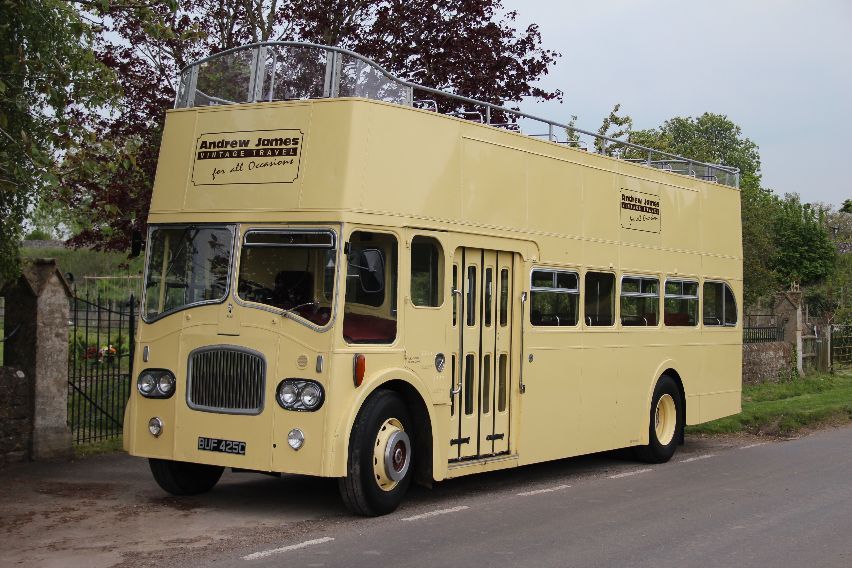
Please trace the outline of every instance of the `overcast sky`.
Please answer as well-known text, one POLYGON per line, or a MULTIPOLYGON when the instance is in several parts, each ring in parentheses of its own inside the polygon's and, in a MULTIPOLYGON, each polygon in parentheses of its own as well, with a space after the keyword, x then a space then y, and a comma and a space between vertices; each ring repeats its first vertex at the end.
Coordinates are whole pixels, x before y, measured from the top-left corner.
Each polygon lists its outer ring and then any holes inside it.
POLYGON ((744 135, 759 145, 762 161, 763 185, 779 193, 798 192, 805 201, 822 201, 837 205, 852 194, 852 0, 703 0, 697 1, 649 0, 504 0, 504 7, 519 11, 519 24, 539 23, 544 46, 564 54, 541 84, 547 88, 561 88, 565 93, 563 103, 524 102, 522 110, 567 122, 571 114, 578 115, 577 126, 595 131, 616 101, 634 119, 634 129, 655 127, 673 116, 697 116, 706 111, 723 114, 742 127, 744 135))

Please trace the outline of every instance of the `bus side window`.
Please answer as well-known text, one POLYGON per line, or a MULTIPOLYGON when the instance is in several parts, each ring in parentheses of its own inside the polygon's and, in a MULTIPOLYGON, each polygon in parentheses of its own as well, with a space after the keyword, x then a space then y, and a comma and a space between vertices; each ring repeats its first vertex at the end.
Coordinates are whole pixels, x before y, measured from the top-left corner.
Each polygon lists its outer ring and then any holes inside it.
POLYGON ((664 321, 666 326, 695 326, 698 322, 698 282, 681 280, 666 280, 664 306, 664 321))
POLYGON ((585 279, 584 322, 589 326, 612 326, 614 322, 614 307, 615 275, 611 273, 595 272, 586 272, 585 279))
POLYGON ((531 278, 530 309, 530 323, 535 326, 574 326, 578 323, 579 283, 578 275, 574 272, 540 269, 532 271, 531 278))
POLYGON ((729 286, 726 283, 724 286, 725 290, 724 297, 724 324, 727 326, 735 326, 737 323, 737 312, 736 303, 733 292, 729 286))
POLYGON ((737 311, 735 298, 733 292, 726 282, 708 282, 704 282, 703 291, 703 321, 705 326, 735 326, 737 323, 737 311))
POLYGON ((657 278, 652 278, 636 276, 623 276, 621 283, 620 318, 622 326, 654 326, 658 325, 659 301, 659 282, 657 278))
POLYGON ((364 343, 385 344, 391 343, 396 339, 397 331, 396 289, 397 281, 397 242, 394 235, 361 231, 354 231, 350 237, 350 249, 347 262, 346 287, 343 324, 343 335, 347 343, 360 344, 364 343), (364 251, 369 251, 374 264, 369 266, 368 258, 364 251), (383 270, 379 277, 371 277, 372 271, 383 270))
POLYGON ((412 239, 411 250, 411 298, 414 305, 421 307, 438 307, 443 304, 443 253, 442 248, 438 241, 430 237, 417 236, 412 239))

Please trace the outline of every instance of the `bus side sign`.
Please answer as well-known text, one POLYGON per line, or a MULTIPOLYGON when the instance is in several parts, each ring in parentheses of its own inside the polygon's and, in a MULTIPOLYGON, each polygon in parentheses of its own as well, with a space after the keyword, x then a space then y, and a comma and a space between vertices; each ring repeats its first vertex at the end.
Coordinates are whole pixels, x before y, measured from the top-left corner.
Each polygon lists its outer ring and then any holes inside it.
POLYGON ((622 189, 620 197, 621 228, 653 233, 661 233, 661 209, 659 196, 651 194, 622 189))

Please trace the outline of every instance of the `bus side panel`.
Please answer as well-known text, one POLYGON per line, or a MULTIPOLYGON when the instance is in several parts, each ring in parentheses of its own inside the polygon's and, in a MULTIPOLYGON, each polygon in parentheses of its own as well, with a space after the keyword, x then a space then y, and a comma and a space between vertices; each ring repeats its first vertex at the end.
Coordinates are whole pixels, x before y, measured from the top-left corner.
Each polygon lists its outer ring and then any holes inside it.
POLYGON ((520 396, 520 419, 518 447, 521 464, 534 463, 580 453, 588 444, 582 443, 585 437, 581 435, 581 393, 583 386, 581 363, 583 355, 580 330, 575 328, 533 327, 529 324, 529 318, 525 316, 525 356, 533 356, 533 361, 523 360, 525 393, 520 396))
POLYGON ((705 330, 705 335, 708 339, 708 348, 704 350, 704 367, 705 375, 704 388, 700 395, 701 400, 699 422, 705 422, 741 412, 741 381, 742 349, 739 339, 742 330, 735 328, 721 328, 716 330, 705 330))

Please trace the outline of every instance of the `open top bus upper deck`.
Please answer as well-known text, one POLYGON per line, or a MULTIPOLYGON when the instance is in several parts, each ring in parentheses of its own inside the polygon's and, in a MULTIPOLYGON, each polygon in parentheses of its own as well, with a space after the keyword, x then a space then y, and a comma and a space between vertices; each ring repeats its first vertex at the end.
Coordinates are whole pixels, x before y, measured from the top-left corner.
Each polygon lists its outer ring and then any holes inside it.
POLYGON ((742 253, 739 227, 730 224, 739 219, 740 199, 737 170, 698 162, 577 130, 606 144, 626 150, 613 156, 585 150, 577 142, 556 137, 568 135, 567 127, 516 111, 401 81, 363 57, 340 48, 284 42, 240 47, 194 63, 183 71, 175 109, 168 111, 148 223, 272 223, 336 225, 354 223, 472 233, 535 242, 541 258, 555 251, 565 255, 565 238, 603 251, 607 242, 723 259, 731 264, 717 273, 739 278, 742 253), (521 127, 544 124, 546 136, 525 135, 521 127), (418 98, 421 89, 434 98, 428 105, 418 98), (640 161, 629 158, 640 151, 648 157, 640 161))
POLYGON ((281 101, 353 97, 377 100, 441 113, 490 126, 525 134, 569 147, 585 150, 593 149, 619 159, 645 166, 733 187, 739 187, 739 169, 729 166, 705 163, 599 134, 509 108, 420 85, 395 76, 370 59, 346 49, 303 42, 263 42, 226 50, 188 65, 181 73, 175 108, 281 101))

